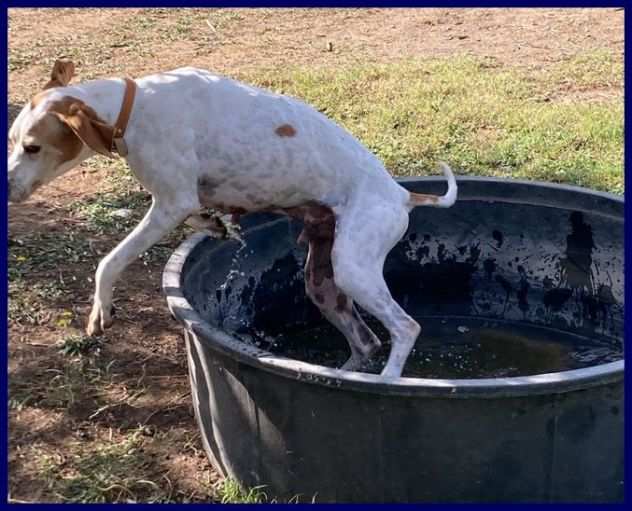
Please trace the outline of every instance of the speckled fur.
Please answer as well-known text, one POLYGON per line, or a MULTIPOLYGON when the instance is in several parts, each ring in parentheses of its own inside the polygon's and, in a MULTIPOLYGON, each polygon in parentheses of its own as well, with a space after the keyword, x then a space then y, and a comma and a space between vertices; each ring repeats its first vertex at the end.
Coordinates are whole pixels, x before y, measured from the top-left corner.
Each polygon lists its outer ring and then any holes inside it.
MULTIPOLYGON (((308 105, 296 99, 268 92, 203 70, 183 68, 138 79, 136 97, 125 137, 129 150, 127 162, 140 183, 153 194, 153 204, 142 221, 97 267, 94 303, 87 330, 90 335, 98 333, 111 324, 112 286, 128 264, 184 221, 212 230, 218 227, 199 215, 200 208, 207 207, 235 213, 266 210, 291 212, 306 205, 318 205, 331 213, 324 224, 306 218, 306 240, 310 245, 306 283, 308 291, 325 316, 346 335, 353 354, 345 369, 357 369, 380 343, 354 309, 354 301, 381 321, 390 332, 393 346, 383 376, 398 377, 421 327, 394 302, 381 274, 386 255, 407 230, 409 209, 417 205, 450 207, 456 199, 456 183, 448 166, 443 167, 450 187, 443 198, 410 193, 394 181, 381 162, 352 135, 308 105), (319 238, 319 224, 327 235, 319 238)), ((50 88, 24 107, 11 129, 10 138, 15 146, 8 160, 11 201, 25 200, 35 184, 44 184, 94 154, 86 145, 71 160, 61 162, 53 157, 59 150, 34 137, 32 128, 46 116, 51 103, 64 97, 76 98, 92 108, 103 121, 113 124, 119 112, 124 91, 124 80, 110 79, 50 88), (24 153, 23 144, 43 144, 40 156, 24 153)))

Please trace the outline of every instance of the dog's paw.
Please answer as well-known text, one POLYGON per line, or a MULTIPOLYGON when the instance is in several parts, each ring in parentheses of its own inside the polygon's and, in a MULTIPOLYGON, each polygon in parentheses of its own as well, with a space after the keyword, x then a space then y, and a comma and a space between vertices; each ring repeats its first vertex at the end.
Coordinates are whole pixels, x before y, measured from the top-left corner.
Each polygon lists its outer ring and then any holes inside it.
POLYGON ((86 329, 86 333, 90 336, 98 335, 104 332, 104 330, 112 325, 112 307, 107 308, 95 303, 89 317, 86 329))

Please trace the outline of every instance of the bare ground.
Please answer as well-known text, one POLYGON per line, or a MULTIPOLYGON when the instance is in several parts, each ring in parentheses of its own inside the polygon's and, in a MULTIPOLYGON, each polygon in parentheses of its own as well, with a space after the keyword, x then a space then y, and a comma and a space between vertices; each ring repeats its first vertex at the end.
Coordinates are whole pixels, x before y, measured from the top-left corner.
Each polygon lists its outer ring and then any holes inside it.
MULTIPOLYGON (((73 477, 73 460, 82 453, 122 441, 140 426, 150 427, 142 442, 142 470, 171 500, 212 500, 218 477, 203 455, 190 403, 185 353, 179 327, 170 317, 160 290, 160 274, 169 251, 131 266, 115 290, 116 324, 105 334, 103 348, 95 363, 80 362, 81 371, 100 370, 98 384, 86 384, 85 375, 74 380, 67 374, 68 358, 60 353, 57 340, 80 334, 89 311, 93 273, 99 258, 126 234, 94 234, 73 214, 72 205, 107 187, 108 166, 95 170, 84 165, 37 192, 27 203, 9 207, 9 234, 14 243, 38 243, 38 237, 73 234, 76 239, 87 240, 89 249, 75 261, 41 269, 36 266, 23 279, 31 285, 63 281, 63 292, 54 298, 45 297, 36 304, 37 321, 9 322, 9 371, 11 399, 25 401, 10 410, 10 497, 15 501, 60 501, 67 497, 42 469, 42 458, 56 460, 56 477, 73 477), (70 323, 58 321, 70 310, 70 323)), ((612 9, 287 9, 221 10, 117 9, 10 9, 9 114, 13 119, 22 104, 45 84, 54 59, 65 54, 77 62, 78 80, 100 76, 124 75, 137 76, 183 65, 207 67, 233 76, 250 69, 291 65, 339 66, 355 62, 383 62, 409 57, 428 57, 467 54, 488 57, 501 66, 541 68, 585 52, 603 50, 623 58, 623 11, 612 9)), ((182 232, 166 245, 175 246, 182 232)), ((149 498, 142 491, 135 498, 149 498)))

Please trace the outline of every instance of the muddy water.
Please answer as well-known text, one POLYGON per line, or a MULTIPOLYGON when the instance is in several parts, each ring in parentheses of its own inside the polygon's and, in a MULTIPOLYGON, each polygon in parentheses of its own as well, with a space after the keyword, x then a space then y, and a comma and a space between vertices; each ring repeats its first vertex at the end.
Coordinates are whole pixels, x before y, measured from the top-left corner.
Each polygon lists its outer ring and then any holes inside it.
MULTIPOLYGON (((417 318, 424 328, 406 365, 402 376, 430 378, 485 378, 523 376, 582 368, 618 360, 622 358, 622 344, 620 340, 609 338, 591 339, 548 328, 467 318, 417 318)), ((349 356, 349 350, 343 336, 332 326, 327 323, 323 323, 283 332, 251 332, 244 338, 261 348, 286 357, 329 367, 340 367, 349 356)), ((385 345, 365 368, 365 372, 380 373, 389 351, 388 336, 379 323, 368 321, 385 345)))

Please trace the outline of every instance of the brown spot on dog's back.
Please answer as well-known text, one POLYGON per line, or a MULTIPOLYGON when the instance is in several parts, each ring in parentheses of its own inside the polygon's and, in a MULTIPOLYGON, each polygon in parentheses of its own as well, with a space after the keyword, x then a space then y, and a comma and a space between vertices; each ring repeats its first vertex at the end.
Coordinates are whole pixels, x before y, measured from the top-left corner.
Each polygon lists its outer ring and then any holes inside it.
POLYGON ((279 137, 292 137, 296 135, 296 131, 294 127, 288 124, 283 124, 276 129, 275 132, 279 137))

